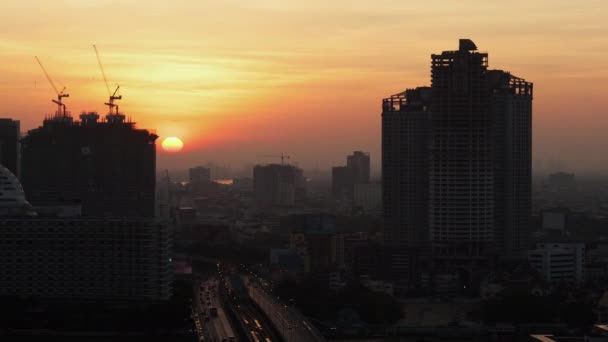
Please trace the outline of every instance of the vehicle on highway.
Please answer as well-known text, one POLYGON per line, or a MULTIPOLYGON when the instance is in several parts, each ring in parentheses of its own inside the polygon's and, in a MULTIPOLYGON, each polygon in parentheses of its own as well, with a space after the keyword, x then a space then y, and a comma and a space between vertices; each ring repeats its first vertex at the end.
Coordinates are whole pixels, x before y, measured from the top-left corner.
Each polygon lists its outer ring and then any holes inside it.
POLYGON ((209 310, 211 316, 213 317, 217 317, 217 308, 213 307, 212 306, 209 310))

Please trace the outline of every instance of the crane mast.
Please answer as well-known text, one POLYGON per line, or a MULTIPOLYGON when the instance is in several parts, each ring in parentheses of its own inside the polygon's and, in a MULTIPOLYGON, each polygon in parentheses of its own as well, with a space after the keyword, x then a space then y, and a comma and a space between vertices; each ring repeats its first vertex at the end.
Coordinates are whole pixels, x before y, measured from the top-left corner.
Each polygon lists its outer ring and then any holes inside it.
POLYGON ((56 93, 57 95, 57 100, 52 99, 52 102, 58 105, 57 115, 60 116, 67 117, 66 107, 62 100, 65 97, 69 97, 69 94, 64 93, 67 87, 64 87, 60 92, 58 89, 44 67, 39 58, 35 56, 36 61, 37 61, 45 75, 47 79, 56 93))

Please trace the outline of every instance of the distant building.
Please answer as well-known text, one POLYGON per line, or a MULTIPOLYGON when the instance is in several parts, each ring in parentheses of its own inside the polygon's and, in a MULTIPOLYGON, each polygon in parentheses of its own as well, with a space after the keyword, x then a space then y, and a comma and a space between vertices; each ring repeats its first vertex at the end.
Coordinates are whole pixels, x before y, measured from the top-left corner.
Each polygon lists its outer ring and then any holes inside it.
POLYGON ((0 296, 29 296, 45 298, 89 300, 167 300, 171 295, 173 271, 171 255, 171 234, 167 226, 147 218, 103 218, 51 217, 50 212, 39 216, 32 210, 16 177, 5 168, 0 168, 0 179, 4 183, 0 205, 0 296), (4 191, 10 186, 10 191, 4 191))
POLYGON ((335 200, 352 202, 354 195, 354 186, 358 183, 370 183, 370 157, 369 153, 358 151, 354 151, 352 155, 347 155, 347 165, 334 167, 332 169, 332 196, 335 200))
POLYGON ((377 182, 371 182, 367 183, 356 183, 354 186, 354 205, 361 208, 366 211, 371 212, 380 212, 382 209, 382 187, 381 183, 377 182))
POLYGON ((246 193, 250 193, 253 192, 253 179, 248 177, 244 177, 242 178, 233 178, 232 189, 234 191, 246 193))
POLYGON ((254 168, 253 187, 254 191, 254 205, 259 209, 269 209, 276 206, 292 206, 298 201, 304 200, 306 195, 306 181, 303 175, 302 169, 289 165, 270 164, 268 165, 256 165, 254 168))
POLYGON ((547 282, 554 283, 560 282, 581 283, 586 279, 584 274, 585 258, 585 243, 537 243, 536 249, 528 251, 528 260, 531 266, 542 275, 547 282))
POLYGON ((354 151, 352 155, 347 156, 347 168, 351 171, 352 179, 354 183, 365 183, 370 181, 370 154, 360 151, 354 151))
POLYGON ((109 217, 155 217, 156 150, 155 143, 157 136, 149 131, 135 128, 134 123, 126 121, 123 114, 108 114, 103 122, 96 113, 83 113, 80 117, 82 121, 73 121, 71 117, 54 117, 43 121, 43 126, 29 131, 22 141, 22 183, 28 198, 33 205, 51 205, 71 203, 82 203, 82 216, 109 217))
POLYGON ((20 122, 16 120, 0 118, 0 164, 7 168, 18 177, 20 176, 20 122))
POLYGON ((196 166, 198 167, 190 168, 189 171, 189 182, 192 183, 200 183, 211 182, 211 170, 208 168, 200 166, 196 166))

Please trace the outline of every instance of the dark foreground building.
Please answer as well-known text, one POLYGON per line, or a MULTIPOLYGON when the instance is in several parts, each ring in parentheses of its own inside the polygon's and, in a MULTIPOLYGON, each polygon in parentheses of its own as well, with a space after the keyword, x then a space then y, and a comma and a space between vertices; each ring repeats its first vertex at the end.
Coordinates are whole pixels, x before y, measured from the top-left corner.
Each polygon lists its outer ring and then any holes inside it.
POLYGON ((384 100, 382 117, 383 143, 382 149, 385 238, 388 243, 412 246, 428 245, 437 270, 485 264, 492 257, 521 258, 528 246, 528 225, 531 201, 531 128, 532 84, 501 70, 488 70, 488 55, 477 51, 475 44, 467 39, 461 39, 458 50, 432 55, 431 86, 408 90, 384 100))
POLYGON ((152 219, 122 218, 92 218, 39 216, 26 200, 23 190, 16 177, 4 167, 0 166, 0 258, 0 296, 9 296, 82 300, 156 301, 169 299, 172 293, 173 272, 171 256, 171 237, 169 227, 152 219))
POLYGON ((155 145, 156 135, 147 130, 136 129, 134 123, 125 120, 124 114, 108 114, 102 122, 96 113, 80 114, 81 121, 74 121, 68 116, 58 116, 44 120, 43 126, 29 131, 22 143, 22 183, 29 201, 34 205, 59 205, 69 203, 82 203, 82 216, 111 217, 153 217, 155 213, 155 170, 156 164, 155 145))
POLYGON ((20 142, 19 144, 20 136, 20 122, 16 120, 1 118, 0 121, 0 164, 9 169, 13 173, 18 176, 20 175, 20 142))

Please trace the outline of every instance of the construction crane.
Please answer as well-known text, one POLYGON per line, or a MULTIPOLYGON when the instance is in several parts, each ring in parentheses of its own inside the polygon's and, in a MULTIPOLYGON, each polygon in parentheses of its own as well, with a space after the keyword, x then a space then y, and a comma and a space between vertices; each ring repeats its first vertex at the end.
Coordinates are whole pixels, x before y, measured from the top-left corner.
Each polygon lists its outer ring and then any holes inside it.
POLYGON ((272 158, 280 158, 282 166, 283 164, 284 166, 284 161, 285 159, 289 160, 290 158, 290 156, 282 153, 279 155, 260 155, 257 157, 272 158))
POLYGON ((114 100, 122 100, 122 95, 116 95, 120 87, 121 86, 117 85, 113 93, 111 92, 105 73, 96 45, 93 45, 96 55, 97 59, 107 90, 109 96, 109 100, 110 101, 103 103, 109 107, 109 114, 112 115, 112 114, 117 115, 119 114, 119 109, 118 105, 114 103, 114 100), (114 109, 114 114, 113 112, 114 109))
POLYGON ((66 87, 65 87, 60 91, 59 91, 51 78, 42 64, 40 60, 36 55, 35 57, 36 61, 37 61, 44 73, 49 82, 55 91, 57 95, 57 100, 52 99, 52 103, 53 102, 58 105, 58 108, 57 115, 62 115, 60 116, 66 117, 67 116, 66 107, 64 103, 62 102, 62 98, 67 97, 69 97, 69 94, 64 93, 66 89, 66 87))

